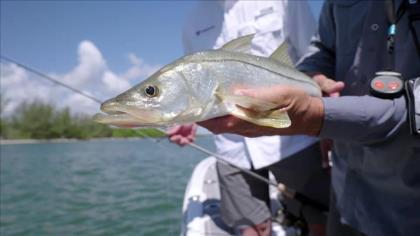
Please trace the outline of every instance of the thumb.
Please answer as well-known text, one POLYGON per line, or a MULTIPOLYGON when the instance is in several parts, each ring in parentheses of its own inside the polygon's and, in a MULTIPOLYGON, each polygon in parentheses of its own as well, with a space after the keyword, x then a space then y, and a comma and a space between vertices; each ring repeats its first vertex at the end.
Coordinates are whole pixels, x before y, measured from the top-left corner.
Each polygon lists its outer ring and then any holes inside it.
POLYGON ((239 88, 238 88, 233 91, 234 95, 244 96, 253 97, 258 97, 258 91, 257 93, 256 89, 239 88))
POLYGON ((292 87, 281 85, 277 85, 279 86, 264 87, 252 88, 251 89, 245 88, 236 89, 233 94, 237 95, 251 97, 255 98, 259 100, 267 102, 276 104, 281 105, 283 100, 289 96, 289 94, 293 94, 296 89, 292 87))

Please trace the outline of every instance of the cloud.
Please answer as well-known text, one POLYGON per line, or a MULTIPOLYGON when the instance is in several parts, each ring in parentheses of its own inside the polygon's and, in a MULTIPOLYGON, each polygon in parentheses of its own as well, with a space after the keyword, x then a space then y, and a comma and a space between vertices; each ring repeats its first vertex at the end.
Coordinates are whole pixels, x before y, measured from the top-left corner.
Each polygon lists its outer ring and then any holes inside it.
POLYGON ((102 81, 105 85, 106 88, 109 92, 114 94, 126 90, 131 87, 131 85, 127 80, 123 80, 125 79, 119 77, 110 71, 105 71, 102 77, 102 81))
POLYGON ((79 94, 69 94, 63 102, 63 107, 70 107, 73 114, 74 113, 78 113, 89 114, 96 113, 98 110, 98 103, 97 103, 92 100, 85 97, 79 94))
POLYGON ((158 65, 149 65, 145 63, 144 63, 142 59, 137 57, 135 54, 131 53, 127 55, 127 56, 132 65, 131 68, 129 68, 127 72, 122 75, 125 79, 132 80, 141 78, 145 78, 149 76, 159 69, 162 66, 158 65))
MULTIPOLYGON (((79 45, 77 53, 78 57, 78 63, 73 69, 66 73, 60 74, 46 73, 56 79, 83 92, 101 100, 105 100, 122 92, 142 80, 162 66, 158 65, 151 65, 145 62, 133 53, 129 53, 127 57, 129 65, 127 70, 119 74, 112 71, 108 67, 105 59, 99 49, 91 41, 82 41, 79 45)), ((59 107, 70 107, 71 111, 75 113, 81 113, 92 114, 98 112, 99 106, 95 101, 39 78, 35 75, 11 63, 1 63, 0 87, 3 98, 5 97, 8 101, 3 111, 5 115, 12 114, 14 109, 23 101, 32 101, 36 99, 51 103, 59 107)))
POLYGON ((45 81, 39 82, 40 83, 35 82, 36 78, 32 79, 31 77, 32 75, 28 72, 14 64, 5 64, 1 63, 0 68, 1 72, 0 83, 2 98, 7 100, 7 104, 3 109, 4 114, 10 114, 16 108, 18 104, 26 100, 34 100, 49 101, 49 96, 53 93, 51 85, 47 85, 45 81))
POLYGON ((5 78, 4 82, 2 79, 2 81, 4 86, 12 86, 17 85, 21 83, 26 80, 27 80, 28 76, 26 70, 23 69, 14 64, 10 64, 10 66, 3 66, 3 64, 1 64, 1 71, 0 69, 1 74, 1 78, 5 78))
POLYGON ((67 84, 74 86, 81 86, 90 83, 94 82, 95 78, 101 77, 105 70, 107 70, 106 62, 98 48, 90 41, 83 41, 79 44, 78 53, 78 60, 79 64, 70 72, 62 76, 62 81, 67 84))
POLYGON ((143 64, 143 60, 139 58, 134 54, 133 53, 129 53, 127 56, 129 60, 133 65, 137 65, 138 66, 142 64, 143 64))

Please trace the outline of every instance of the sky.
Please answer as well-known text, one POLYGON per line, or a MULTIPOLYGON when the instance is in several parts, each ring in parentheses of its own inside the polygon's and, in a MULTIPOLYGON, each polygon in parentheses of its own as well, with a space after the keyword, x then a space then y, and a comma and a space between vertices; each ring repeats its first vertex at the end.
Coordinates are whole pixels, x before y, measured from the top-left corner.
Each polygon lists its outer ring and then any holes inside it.
MULTIPOLYGON (((0 0, 0 53, 45 73, 102 100, 113 96, 127 89, 145 78, 164 65, 183 55, 181 34, 186 15, 197 5, 195 1, 63 1, 14 1, 0 0)), ((8 101, 2 113, 11 114, 16 106, 23 101, 36 99, 54 103, 58 107, 70 107, 72 111, 92 114, 98 112, 98 104, 42 79, 2 59, 0 63, 0 89, 2 98, 8 101)), ((310 5, 317 18, 322 4, 321 0, 310 0, 310 5)))

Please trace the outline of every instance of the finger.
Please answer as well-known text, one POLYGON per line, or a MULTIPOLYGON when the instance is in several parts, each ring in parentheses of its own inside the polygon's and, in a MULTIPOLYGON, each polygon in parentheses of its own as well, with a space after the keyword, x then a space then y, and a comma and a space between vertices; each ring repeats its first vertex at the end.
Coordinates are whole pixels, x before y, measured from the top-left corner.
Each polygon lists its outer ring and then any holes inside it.
POLYGON ((187 138, 189 140, 194 140, 195 138, 195 133, 191 133, 184 138, 187 138))
MULTIPOLYGON (((241 89, 234 91, 235 94, 245 96, 252 97, 270 104, 267 106, 285 107, 289 105, 291 98, 295 97, 296 95, 301 93, 305 93, 304 91, 295 87, 288 86, 284 85, 278 85, 280 86, 262 87, 251 89, 241 89)), ((253 110, 260 111, 260 110, 257 104, 256 107, 249 108, 253 110)))
POLYGON ((179 132, 179 131, 182 127, 180 125, 176 125, 171 127, 166 131, 166 134, 169 136, 171 136, 179 132))
POLYGON ((196 135, 197 137, 197 125, 195 124, 193 124, 191 132, 191 135, 194 142, 195 140, 196 135))
POLYGON ((187 139, 190 143, 195 142, 195 137, 191 137, 193 138, 189 138, 187 139))
POLYGON ((338 92, 333 92, 335 93, 331 93, 327 96, 332 97, 339 97, 340 95, 340 93, 338 92))
POLYGON ((187 137, 191 137, 193 139, 195 138, 197 130, 197 126, 196 124, 192 124, 185 127, 186 128, 186 132, 188 133, 187 137))
POLYGON ((318 75, 314 77, 313 76, 314 81, 319 85, 322 91, 328 95, 338 96, 340 91, 344 88, 345 84, 343 82, 339 81, 335 81, 326 77, 323 75, 318 75))
POLYGON ((190 143, 191 142, 187 139, 184 138, 180 140, 180 145, 183 146, 184 146, 190 143))
POLYGON ((325 92, 329 94, 331 96, 339 96, 339 92, 340 92, 344 89, 345 85, 343 82, 339 81, 338 82, 334 81, 330 81, 327 83, 329 83, 327 88, 325 88, 325 92))
POLYGON ((176 135, 169 138, 170 141, 179 145, 180 145, 182 137, 178 135, 176 135))
POLYGON ((258 93, 255 91, 258 89, 250 89, 242 88, 238 88, 233 91, 233 93, 236 95, 245 96, 254 97, 258 97, 258 93))

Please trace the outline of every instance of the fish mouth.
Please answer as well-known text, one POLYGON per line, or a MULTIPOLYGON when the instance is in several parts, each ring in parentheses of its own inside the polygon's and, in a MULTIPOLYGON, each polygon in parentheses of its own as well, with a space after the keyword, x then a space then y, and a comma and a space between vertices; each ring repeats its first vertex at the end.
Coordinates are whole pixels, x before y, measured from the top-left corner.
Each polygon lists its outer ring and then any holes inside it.
POLYGON ((113 102, 108 103, 106 102, 101 105, 101 111, 105 113, 98 113, 94 115, 93 120, 99 123, 111 125, 119 127, 127 128, 140 127, 162 127, 161 112, 159 111, 132 106, 117 104, 113 102))

